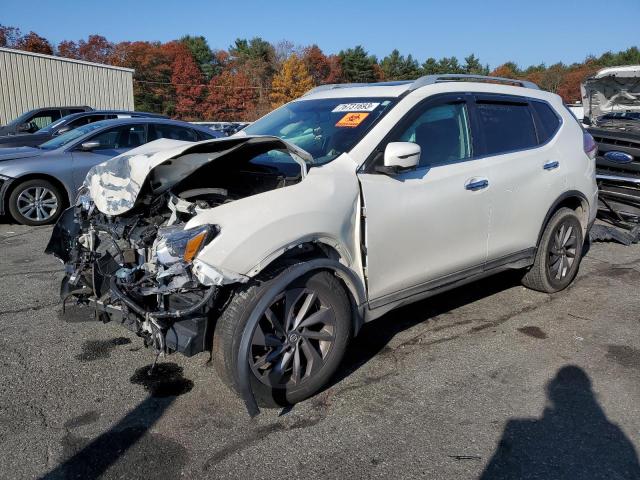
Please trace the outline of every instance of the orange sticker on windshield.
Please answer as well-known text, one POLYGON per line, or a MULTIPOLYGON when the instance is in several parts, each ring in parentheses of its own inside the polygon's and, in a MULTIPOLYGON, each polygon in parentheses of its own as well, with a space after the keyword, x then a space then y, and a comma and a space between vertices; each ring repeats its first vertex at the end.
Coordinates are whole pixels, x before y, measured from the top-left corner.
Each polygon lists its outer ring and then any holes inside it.
POLYGON ((344 127, 351 128, 356 127, 365 120, 369 113, 347 113, 336 123, 335 127, 344 127))

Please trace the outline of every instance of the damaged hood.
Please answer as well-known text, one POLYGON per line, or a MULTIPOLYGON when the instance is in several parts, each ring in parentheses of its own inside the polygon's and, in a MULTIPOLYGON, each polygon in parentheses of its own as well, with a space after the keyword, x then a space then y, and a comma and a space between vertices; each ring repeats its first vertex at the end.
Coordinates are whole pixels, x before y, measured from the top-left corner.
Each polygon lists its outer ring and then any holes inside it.
POLYGON ((120 215, 133 208, 140 193, 144 186, 148 185, 152 193, 157 194, 164 192, 201 167, 220 158, 230 155, 243 146, 250 144, 272 144, 272 150, 287 150, 294 160, 300 164, 303 178, 307 171, 307 165, 313 162, 311 155, 296 146, 277 137, 269 136, 236 136, 194 143, 174 140, 162 139, 151 142, 93 167, 88 173, 84 183, 97 209, 106 215, 120 215))
POLYGON ((614 112, 640 112, 640 65, 626 66, 606 68, 599 71, 591 77, 585 80, 581 86, 581 91, 585 115, 593 122, 597 121, 600 116, 614 112))

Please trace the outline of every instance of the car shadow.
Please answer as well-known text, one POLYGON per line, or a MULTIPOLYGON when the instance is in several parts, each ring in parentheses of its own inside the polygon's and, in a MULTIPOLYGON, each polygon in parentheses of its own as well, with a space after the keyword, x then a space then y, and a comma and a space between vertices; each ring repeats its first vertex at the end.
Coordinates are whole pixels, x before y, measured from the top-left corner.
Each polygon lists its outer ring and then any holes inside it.
POLYGON ((341 365, 325 389, 330 388, 352 374, 381 352, 396 335, 419 324, 430 322, 436 322, 435 318, 450 311, 519 285, 522 275, 521 271, 506 271, 466 285, 421 301, 396 309, 377 319, 364 325, 348 347, 341 365))
POLYGON ((84 415, 69 421, 65 426, 67 433, 62 440, 65 460, 40 478, 49 480, 75 478, 90 480, 101 478, 108 469, 116 468, 116 472, 109 472, 109 477, 120 478, 178 478, 187 456, 184 448, 174 440, 150 431, 179 396, 188 393, 193 387, 193 381, 183 377, 183 368, 174 363, 161 363, 154 367, 150 365, 139 368, 130 379, 131 384, 141 385, 149 392, 148 396, 106 431, 91 441, 75 437, 71 424, 82 424, 84 415))
POLYGON ((580 367, 569 365, 561 368, 546 387, 549 404, 544 410, 541 418, 518 418, 509 420, 493 456, 480 476, 480 480, 523 479, 567 480, 572 479, 640 479, 640 466, 634 446, 618 426, 610 422, 595 397, 588 375, 580 367))

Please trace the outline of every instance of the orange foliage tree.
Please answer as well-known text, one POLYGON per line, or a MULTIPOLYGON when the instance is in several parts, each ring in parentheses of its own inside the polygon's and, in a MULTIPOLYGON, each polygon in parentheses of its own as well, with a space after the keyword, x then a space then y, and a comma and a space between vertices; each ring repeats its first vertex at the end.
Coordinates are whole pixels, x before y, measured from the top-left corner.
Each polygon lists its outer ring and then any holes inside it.
POLYGON ((281 70, 274 76, 272 84, 272 90, 270 96, 271 102, 271 106, 275 108, 284 104, 301 96, 308 91, 314 86, 314 81, 307 68, 304 61, 295 54, 292 54, 283 64, 281 70))

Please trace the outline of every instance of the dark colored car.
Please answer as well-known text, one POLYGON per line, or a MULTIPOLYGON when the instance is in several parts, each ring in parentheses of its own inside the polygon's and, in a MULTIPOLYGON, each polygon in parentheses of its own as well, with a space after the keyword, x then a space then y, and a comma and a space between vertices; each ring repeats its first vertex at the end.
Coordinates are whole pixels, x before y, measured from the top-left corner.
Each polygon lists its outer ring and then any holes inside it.
POLYGON ((585 122, 589 131, 598 145, 598 150, 596 162, 601 214, 623 226, 631 226, 640 222, 640 66, 604 68, 583 83, 583 104, 585 108, 585 122))
POLYGON ((0 148, 0 215, 8 211, 19 223, 30 225, 42 225, 54 222, 62 212, 66 205, 71 204, 89 169, 94 166, 120 154, 154 140, 170 139, 194 142, 216 138, 220 135, 206 128, 184 122, 157 118, 124 118, 90 123, 60 135, 37 147, 0 148))
POLYGON ((0 137, 0 148, 30 146, 37 146, 52 139, 53 138, 83 125, 99 121, 121 118, 167 118, 164 116, 150 113, 142 112, 111 110, 93 110, 68 115, 33 133, 29 134, 0 137))
POLYGON ((47 107, 34 109, 24 113, 10 122, 5 126, 0 126, 0 136, 31 134, 70 114, 92 111, 93 108, 86 106, 67 106, 65 107, 47 107))

